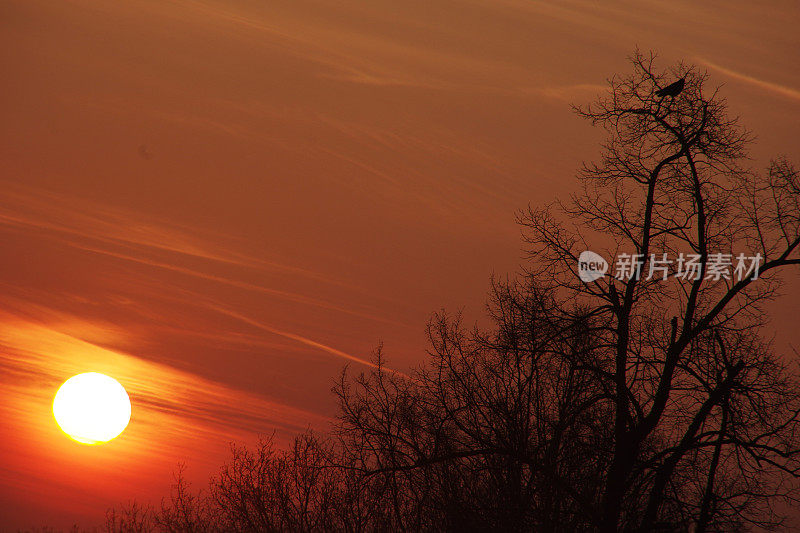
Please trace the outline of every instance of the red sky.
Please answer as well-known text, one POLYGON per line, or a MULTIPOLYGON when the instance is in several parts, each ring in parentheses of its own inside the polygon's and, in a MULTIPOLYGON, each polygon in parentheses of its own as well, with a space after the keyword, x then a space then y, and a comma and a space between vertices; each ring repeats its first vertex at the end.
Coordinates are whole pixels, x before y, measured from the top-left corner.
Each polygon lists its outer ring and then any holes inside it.
MULTIPOLYGON (((324 429, 335 407, 329 388, 345 363, 358 371, 379 341, 384 342, 390 365, 402 371, 425 360, 425 320, 437 308, 464 309, 470 320, 479 318, 490 275, 516 272, 523 256, 514 214, 516 209, 549 202, 572 191, 579 162, 595 158, 600 133, 573 115, 568 104, 589 102, 613 73, 627 70, 626 57, 637 47, 658 50, 665 64, 680 59, 706 67, 744 123, 758 135, 753 164, 762 168, 770 155, 783 154, 800 163, 800 10, 795 2, 668 2, 537 2, 530 0, 321 1, 313 0, 6 0, 0 4, 0 186, 0 523, 5 528, 99 523, 106 506, 130 499, 158 498, 167 493, 174 464, 187 460, 192 478, 201 482, 226 458, 228 441, 252 442, 256 434, 276 432, 280 440, 309 426, 324 429), (119 379, 133 397, 133 422, 121 437, 101 447, 81 447, 59 433, 49 409, 61 382, 82 371, 102 371, 119 379)), ((773 313, 778 346, 800 345, 794 324, 800 310, 795 279, 773 313)))

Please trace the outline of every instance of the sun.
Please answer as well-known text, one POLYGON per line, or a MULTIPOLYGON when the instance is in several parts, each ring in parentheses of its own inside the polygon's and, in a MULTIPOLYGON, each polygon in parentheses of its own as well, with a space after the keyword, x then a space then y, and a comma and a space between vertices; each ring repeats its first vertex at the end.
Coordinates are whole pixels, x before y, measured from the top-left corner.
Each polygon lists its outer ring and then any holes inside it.
POLYGON ((118 381, 101 373, 89 372, 76 375, 64 382, 57 392, 53 402, 53 412, 56 422, 64 433, 77 442, 88 445, 102 444, 115 438, 127 427, 131 416, 131 404, 127 392, 118 381))

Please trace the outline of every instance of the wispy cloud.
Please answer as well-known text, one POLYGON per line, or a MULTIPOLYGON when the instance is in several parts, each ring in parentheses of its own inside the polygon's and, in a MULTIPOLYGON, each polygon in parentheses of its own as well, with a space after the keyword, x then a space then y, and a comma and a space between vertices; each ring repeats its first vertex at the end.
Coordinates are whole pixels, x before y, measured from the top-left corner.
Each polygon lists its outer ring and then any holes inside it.
POLYGON ((356 316, 379 322, 390 323, 398 323, 395 321, 389 320, 372 313, 363 312, 358 310, 341 306, 316 298, 310 297, 297 293, 268 287, 209 273, 179 265, 135 255, 122 253, 100 248, 75 244, 76 248, 124 260, 184 274, 193 277, 279 298, 297 303, 313 306, 356 316))
POLYGON ((0 223, 12 226, 34 228, 82 237, 100 241, 143 246, 193 257, 244 266, 253 266, 261 263, 254 258, 226 248, 218 242, 213 247, 195 236, 197 232, 185 227, 118 207, 103 206, 81 198, 11 183, 3 183, 3 199, 0 205, 0 223))
POLYGON ((278 274, 289 279, 303 279, 343 289, 350 292, 360 292, 359 288, 319 272, 288 264, 243 253, 236 249, 236 239, 224 234, 202 229, 186 227, 164 219, 116 206, 102 206, 80 197, 65 195, 12 183, 2 183, 4 194, 0 202, 0 225, 40 233, 77 249, 163 270, 303 305, 311 306, 378 322, 396 324, 398 322, 384 317, 374 309, 362 304, 346 306, 319 297, 248 281, 248 279, 278 274))
POLYGON ((735 79, 752 85, 769 92, 788 98, 795 100, 800 100, 800 90, 795 89, 787 86, 765 80, 724 67, 698 56, 697 60, 702 64, 723 74, 735 79))
MULTIPOLYGON (((374 368, 378 368, 376 364, 371 361, 361 358, 299 334, 279 329, 249 317, 241 313, 217 304, 207 302, 208 307, 216 311, 236 319, 249 325, 270 333, 284 337, 343 359, 354 362, 374 368)), ((388 368, 384 367, 383 370, 400 375, 406 375, 401 372, 388 368)))
POLYGON ((547 97, 571 103, 577 102, 591 98, 608 89, 608 85, 594 84, 576 84, 572 85, 551 86, 542 88, 532 89, 525 91, 531 93, 540 94, 547 97))

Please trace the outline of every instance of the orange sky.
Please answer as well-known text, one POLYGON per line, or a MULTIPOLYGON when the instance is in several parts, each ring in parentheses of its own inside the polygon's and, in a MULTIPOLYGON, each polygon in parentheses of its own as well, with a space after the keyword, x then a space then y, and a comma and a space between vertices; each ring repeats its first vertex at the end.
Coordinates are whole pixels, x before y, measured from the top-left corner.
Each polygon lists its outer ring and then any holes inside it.
MULTIPOLYGON (((146 500, 166 494, 175 463, 185 459, 195 480, 204 480, 225 458, 229 440, 251 442, 258 432, 285 436, 309 426, 324 428, 335 407, 328 389, 345 363, 357 369, 381 339, 393 367, 403 370, 424 360, 424 325, 431 311, 464 307, 471 320, 479 317, 490 274, 514 273, 523 257, 514 210, 551 201, 573 189, 576 167, 596 155, 599 133, 570 113, 569 104, 589 101, 613 73, 627 69, 625 58, 636 47, 658 50, 666 62, 681 59, 705 66, 758 140, 753 163, 762 167, 770 155, 783 154, 800 163, 800 10, 795 3, 695 2, 538 2, 530 0, 333 0, 6 0, 0 3, 0 153, 2 189, 0 196, 0 524, 6 528, 98 523, 106 506, 135 497, 146 500), (133 421, 122 437, 103 447, 82 447, 62 436, 51 418, 50 402, 61 381, 90 369, 119 378, 133 398, 133 421)), ((794 325, 800 306, 792 297, 779 301, 774 320, 779 346, 800 344, 794 325)), ((797 279, 786 290, 797 296, 797 279)))

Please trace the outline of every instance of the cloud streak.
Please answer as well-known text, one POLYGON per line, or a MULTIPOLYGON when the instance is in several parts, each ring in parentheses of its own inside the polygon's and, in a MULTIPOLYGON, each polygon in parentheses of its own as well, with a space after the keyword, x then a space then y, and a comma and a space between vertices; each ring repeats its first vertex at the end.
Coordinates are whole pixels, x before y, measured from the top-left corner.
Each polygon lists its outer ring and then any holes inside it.
POLYGON ((800 100, 800 90, 795 89, 790 87, 765 80, 724 67, 710 61, 701 57, 697 57, 699 62, 708 67, 730 77, 771 93, 794 100, 800 100))
MULTIPOLYGON (((379 368, 376 364, 368 360, 364 359, 358 357, 301 335, 276 328, 232 310, 216 304, 208 303, 208 307, 218 312, 236 319, 244 323, 270 333, 278 335, 343 359, 361 364, 373 368, 379 368)), ((383 366, 382 370, 401 375, 406 375, 401 372, 383 366)))

